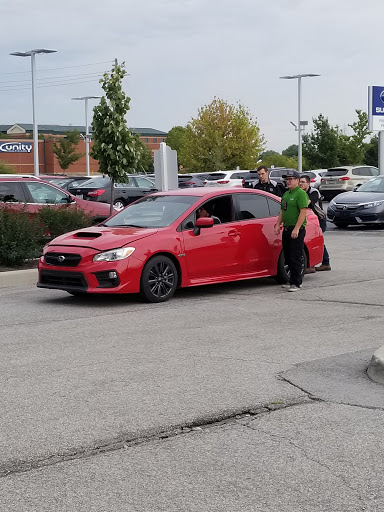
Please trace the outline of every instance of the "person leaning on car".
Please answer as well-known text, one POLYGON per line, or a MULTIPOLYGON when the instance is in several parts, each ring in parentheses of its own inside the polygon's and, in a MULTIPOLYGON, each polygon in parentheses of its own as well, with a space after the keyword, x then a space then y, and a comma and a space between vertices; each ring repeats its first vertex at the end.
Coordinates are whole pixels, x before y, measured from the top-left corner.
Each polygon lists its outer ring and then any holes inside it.
MULTIPOLYGON (((320 227, 324 233, 326 229, 326 214, 322 207, 321 198, 320 192, 316 189, 310 186, 310 178, 306 175, 302 175, 300 178, 300 188, 306 192, 308 196, 309 200, 308 208, 311 208, 318 218, 320 227)), ((324 246, 323 257, 321 266, 308 268, 305 273, 313 273, 317 271, 331 271, 330 260, 329 255, 325 245, 324 246)))
POLYGON ((306 192, 299 187, 299 182, 300 174, 294 170, 289 170, 285 176, 287 184, 288 191, 284 193, 281 203, 281 209, 275 227, 275 234, 279 236, 281 223, 283 223, 282 243, 285 260, 288 266, 290 273, 290 283, 281 285, 291 292, 299 291, 302 284, 302 259, 304 247, 304 243, 306 220, 306 214, 309 200, 306 192))
POLYGON ((262 165, 257 168, 257 174, 259 179, 257 183, 252 188, 265 191, 278 196, 281 196, 280 191, 276 182, 269 179, 269 171, 267 167, 262 165))

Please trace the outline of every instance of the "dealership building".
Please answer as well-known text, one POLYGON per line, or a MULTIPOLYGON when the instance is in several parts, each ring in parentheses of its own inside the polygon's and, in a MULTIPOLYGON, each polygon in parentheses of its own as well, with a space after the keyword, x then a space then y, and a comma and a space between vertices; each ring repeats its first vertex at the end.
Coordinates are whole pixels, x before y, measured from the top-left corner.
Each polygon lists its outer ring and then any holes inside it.
MULTIPOLYGON (((22 174, 34 174, 34 159, 33 154, 34 150, 32 138, 33 128, 33 124, 21 124, 17 123, 12 125, 0 125, 0 161, 9 164, 14 168, 14 172, 22 174)), ((38 147, 39 157, 39 174, 54 174, 63 173, 56 156, 53 151, 54 143, 65 135, 65 133, 75 130, 79 131, 81 134, 85 134, 85 126, 39 125, 38 129, 39 135, 38 147)), ((139 135, 140 139, 148 146, 152 153, 160 147, 160 143, 166 141, 167 133, 162 131, 150 128, 131 128, 132 132, 139 135)), ((69 167, 64 173, 71 174, 81 175, 86 173, 85 145, 85 141, 80 141, 78 145, 77 152, 84 155, 76 162, 69 167)), ((93 174, 98 171, 98 162, 90 157, 90 170, 93 174)), ((89 146, 92 147, 92 141, 89 146)))

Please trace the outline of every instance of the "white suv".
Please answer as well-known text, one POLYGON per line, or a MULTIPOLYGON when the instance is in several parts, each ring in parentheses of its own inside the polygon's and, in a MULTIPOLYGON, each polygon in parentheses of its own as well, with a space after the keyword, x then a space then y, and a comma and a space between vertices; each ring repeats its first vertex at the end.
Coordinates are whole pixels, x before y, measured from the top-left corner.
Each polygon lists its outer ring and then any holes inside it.
POLYGON ((329 168, 321 179, 319 190, 325 199, 332 197, 340 193, 348 191, 352 191, 373 177, 379 174, 378 168, 371 166, 358 165, 354 166, 348 166, 329 168))
POLYGON ((231 170, 229 171, 221 171, 213 172, 209 173, 209 174, 204 182, 205 186, 212 186, 235 187, 242 187, 244 177, 249 174, 249 170, 231 170))

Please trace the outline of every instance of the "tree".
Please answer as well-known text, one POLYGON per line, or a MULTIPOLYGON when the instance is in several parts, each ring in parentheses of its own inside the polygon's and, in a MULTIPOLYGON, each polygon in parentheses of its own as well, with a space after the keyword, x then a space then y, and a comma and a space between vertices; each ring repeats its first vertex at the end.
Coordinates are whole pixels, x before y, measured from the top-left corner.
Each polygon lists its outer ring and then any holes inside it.
POLYGON ((151 152, 147 145, 140 139, 138 135, 135 135, 139 150, 140 154, 136 167, 136 173, 154 173, 154 163, 151 152))
POLYGON ((357 121, 353 123, 348 125, 353 130, 353 134, 348 139, 347 147, 348 163, 354 165, 363 163, 364 159, 365 152, 367 148, 367 144, 364 142, 369 134, 370 132, 368 128, 368 117, 367 113, 361 110, 356 109, 355 111, 358 117, 357 121))
POLYGON ((331 126, 327 118, 320 114, 318 117, 313 119, 314 129, 311 134, 305 134, 303 137, 303 154, 306 159, 307 165, 309 169, 327 168, 339 165, 339 161, 338 154, 340 141, 339 140, 340 133, 338 129, 331 126))
POLYGON ((54 143, 53 151, 57 158, 60 166, 62 170, 68 169, 72 164, 80 159, 85 154, 77 153, 77 148, 80 138, 80 132, 76 130, 70 131, 65 133, 65 137, 61 138, 59 141, 54 143))
POLYGON ((372 136, 370 141, 367 145, 365 150, 363 164, 378 167, 378 137, 379 136, 375 135, 373 136, 372 136))
POLYGON ((298 145, 296 144, 292 144, 284 150, 282 151, 282 155, 289 157, 298 157, 298 145))
POLYGON ((125 69, 125 62, 120 65, 115 64, 109 74, 105 72, 100 82, 105 93, 99 104, 93 110, 93 136, 94 144, 90 155, 99 161, 99 171, 112 179, 111 196, 111 214, 113 210, 113 191, 115 182, 124 182, 127 174, 136 172, 137 166, 142 153, 142 146, 138 144, 134 135, 129 129, 126 123, 125 116, 129 109, 130 98, 126 96, 122 88, 122 80, 127 73, 125 69))
POLYGON ((211 103, 200 108, 196 119, 192 119, 187 125, 181 153, 185 167, 190 171, 194 170, 203 172, 208 171, 234 169, 238 166, 243 169, 253 169, 256 165, 260 154, 263 150, 265 142, 257 122, 246 108, 239 104, 234 106, 219 98, 214 98, 211 103))
POLYGON ((183 152, 185 148, 186 136, 187 128, 182 126, 173 126, 167 135, 166 144, 172 149, 177 151, 178 164, 185 166, 184 156, 183 152))
POLYGON ((267 155, 262 158, 262 164, 267 166, 269 168, 273 166, 276 167, 285 167, 297 169, 298 167, 298 159, 296 158, 290 157, 273 152, 274 154, 267 155))
POLYGON ((0 174, 12 174, 16 172, 15 168, 11 165, 0 160, 0 174))

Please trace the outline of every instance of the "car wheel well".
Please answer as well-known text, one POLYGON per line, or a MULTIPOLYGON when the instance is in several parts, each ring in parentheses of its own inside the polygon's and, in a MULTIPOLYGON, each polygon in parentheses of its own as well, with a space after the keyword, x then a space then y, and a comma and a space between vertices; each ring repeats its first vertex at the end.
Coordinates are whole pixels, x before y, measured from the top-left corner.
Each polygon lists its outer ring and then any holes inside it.
POLYGON ((155 257, 160 256, 165 256, 167 257, 175 264, 178 276, 178 280, 177 287, 181 287, 182 276, 182 272, 180 264, 178 260, 172 253, 164 252, 160 252, 153 254, 149 259, 144 262, 143 268, 148 262, 149 261, 155 257))

